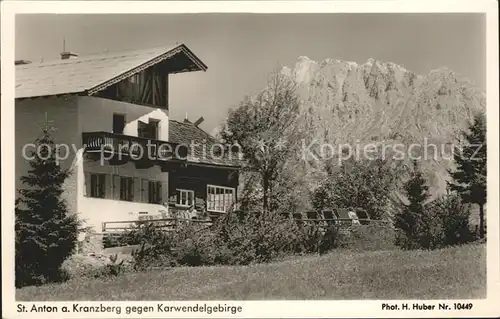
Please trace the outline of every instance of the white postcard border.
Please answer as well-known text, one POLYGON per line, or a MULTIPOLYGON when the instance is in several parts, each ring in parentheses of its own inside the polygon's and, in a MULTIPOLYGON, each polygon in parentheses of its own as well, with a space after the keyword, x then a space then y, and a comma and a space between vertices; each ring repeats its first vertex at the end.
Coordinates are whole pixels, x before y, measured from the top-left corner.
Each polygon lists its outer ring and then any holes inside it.
MULTIPOLYGON (((392 303, 422 303, 435 304, 456 302, 451 300, 431 300, 425 301, 395 300, 379 301, 372 300, 340 301, 199 301, 208 304, 230 304, 242 306, 244 312, 229 316, 252 318, 291 317, 300 318, 313 317, 317 318, 334 317, 457 317, 462 316, 471 317, 500 316, 500 273, 499 220, 498 127, 499 106, 498 87, 498 6, 497 1, 465 1, 461 0, 431 1, 415 1, 230 1, 178 1, 174 2, 130 1, 5 1, 1 2, 1 99, 2 213, 2 267, 3 317, 10 318, 21 316, 16 310, 14 283, 14 237, 13 233, 15 189, 10 186, 14 184, 14 62, 14 43, 15 37, 14 22, 15 14, 26 13, 193 13, 201 12, 308 13, 318 12, 325 13, 368 12, 372 13, 393 12, 417 12, 421 13, 444 12, 483 12, 487 14, 487 138, 490 146, 488 150, 488 198, 487 209, 490 213, 487 220, 488 233, 487 252, 487 299, 469 301, 474 303, 474 308, 470 311, 381 311, 382 302, 392 303)), ((45 313, 39 317, 92 318, 105 317, 98 313, 59 313, 55 314, 45 313)), ((218 317, 216 313, 210 315, 201 313, 155 313, 151 316, 170 317, 218 317)), ((155 304, 162 302, 78 302, 80 304, 96 305, 100 304, 125 306, 155 304)), ((72 307, 73 302, 48 302, 36 304, 56 305, 61 307, 65 304, 72 307)), ((136 317, 138 314, 122 315, 105 314, 106 318, 119 317, 136 317)), ((183 302, 163 302, 178 305, 194 305, 195 301, 183 302)), ((26 317, 30 318, 35 315, 29 312, 26 317)), ((229 317, 226 312, 219 317, 229 317)), ((32 303, 21 303, 27 306, 32 303)))

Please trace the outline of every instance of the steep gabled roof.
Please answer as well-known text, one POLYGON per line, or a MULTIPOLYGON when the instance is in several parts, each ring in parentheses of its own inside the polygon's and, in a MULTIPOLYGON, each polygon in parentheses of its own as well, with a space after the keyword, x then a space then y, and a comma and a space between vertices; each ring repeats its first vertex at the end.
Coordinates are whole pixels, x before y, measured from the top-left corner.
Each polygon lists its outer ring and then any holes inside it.
POLYGON ((218 154, 214 151, 220 151, 219 147, 213 148, 214 152, 211 151, 213 145, 219 144, 218 140, 206 132, 190 122, 181 122, 173 120, 169 120, 169 142, 177 143, 188 146, 188 162, 229 167, 241 167, 241 162, 239 159, 238 154, 232 152, 230 156, 228 151, 226 151, 222 154, 218 154), (195 143, 199 145, 191 149, 191 143, 195 143), (206 152, 203 151, 203 146, 206 146, 206 152))
POLYGON ((113 52, 72 59, 58 60, 36 63, 16 65, 16 98, 31 98, 44 96, 70 94, 80 94, 91 95, 143 70, 175 56, 181 55, 188 62, 185 69, 178 70, 177 72, 196 71, 205 71, 208 67, 188 49, 186 45, 182 44, 171 48, 144 49, 133 51, 113 52))

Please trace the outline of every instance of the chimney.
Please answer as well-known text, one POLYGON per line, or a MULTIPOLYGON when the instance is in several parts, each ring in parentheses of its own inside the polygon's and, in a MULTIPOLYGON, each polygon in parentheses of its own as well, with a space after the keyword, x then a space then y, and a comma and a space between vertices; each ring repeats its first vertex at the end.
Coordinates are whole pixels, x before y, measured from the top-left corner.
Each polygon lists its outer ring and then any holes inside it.
POLYGON ((63 60, 70 59, 74 59, 78 57, 78 54, 71 52, 62 52, 60 53, 61 55, 61 59, 63 60))
POLYGON ((188 118, 188 113, 186 112, 185 116, 184 123, 191 123, 188 118))
POLYGON ((204 119, 205 118, 201 117, 199 119, 194 122, 194 124, 197 128, 204 120, 204 119))
POLYGON ((24 60, 15 60, 15 65, 24 65, 32 63, 30 62, 32 61, 24 60))

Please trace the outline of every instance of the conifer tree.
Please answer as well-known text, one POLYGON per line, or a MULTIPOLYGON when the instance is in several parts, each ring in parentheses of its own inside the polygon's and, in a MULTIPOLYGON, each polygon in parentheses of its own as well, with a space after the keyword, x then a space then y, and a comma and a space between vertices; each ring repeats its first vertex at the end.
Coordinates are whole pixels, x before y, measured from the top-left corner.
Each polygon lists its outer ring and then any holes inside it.
POLYGON ((15 228, 16 234, 15 253, 16 287, 39 284, 61 280, 61 266, 64 261, 75 250, 79 223, 76 214, 70 214, 66 204, 61 196, 63 192, 63 183, 69 175, 69 171, 60 167, 56 160, 56 147, 51 135, 54 130, 47 121, 42 128, 43 135, 35 141, 36 149, 31 155, 33 159, 29 161, 30 168, 27 175, 21 177, 21 181, 25 187, 19 190, 19 196, 16 200, 15 215, 15 228))
POLYGON ((464 202, 469 203, 477 204, 480 210, 479 227, 480 237, 484 238, 485 233, 484 214, 484 206, 486 203, 486 197, 487 193, 486 184, 487 160, 486 155, 487 151, 486 144, 486 120, 484 114, 478 114, 469 128, 469 132, 462 132, 466 143, 454 151, 454 157, 457 167, 455 171, 449 171, 453 181, 449 182, 450 189, 458 193, 464 202))
POLYGON ((396 215, 395 222, 395 228, 400 229, 400 235, 395 243, 404 249, 417 249, 422 248, 422 227, 426 227, 423 222, 426 216, 425 213, 425 205, 430 196, 428 192, 429 188, 423 175, 418 166, 417 162, 414 162, 410 178, 405 184, 404 187, 405 194, 409 202, 409 204, 403 206, 401 212, 396 215))

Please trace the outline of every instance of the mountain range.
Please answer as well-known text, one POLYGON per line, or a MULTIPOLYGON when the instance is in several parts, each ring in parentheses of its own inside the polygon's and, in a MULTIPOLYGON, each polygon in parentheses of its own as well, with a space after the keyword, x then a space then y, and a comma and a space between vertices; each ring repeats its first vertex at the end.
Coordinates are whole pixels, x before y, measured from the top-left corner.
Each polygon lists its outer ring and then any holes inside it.
MULTIPOLYGON (((362 64, 335 59, 329 59, 319 62, 314 61, 306 57, 300 57, 293 68, 286 67, 282 69, 282 73, 292 78, 297 84, 297 91, 302 102, 300 112, 303 128, 307 129, 308 139, 315 142, 316 152, 324 143, 335 146, 345 144, 363 149, 366 144, 383 145, 399 145, 400 149, 411 152, 414 157, 427 154, 422 162, 422 169, 429 181, 433 194, 439 194, 445 191, 448 169, 452 168, 451 147, 458 144, 459 133, 466 130, 476 113, 486 111, 486 97, 485 92, 466 79, 460 77, 449 68, 441 68, 424 75, 419 75, 397 64, 370 59, 362 64)), ((313 167, 320 169, 322 163, 309 163, 313 167)), ((388 148, 387 157, 394 154, 394 148, 388 148)), ((410 157, 406 156, 404 162, 410 161, 410 157)))

